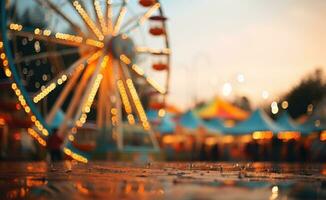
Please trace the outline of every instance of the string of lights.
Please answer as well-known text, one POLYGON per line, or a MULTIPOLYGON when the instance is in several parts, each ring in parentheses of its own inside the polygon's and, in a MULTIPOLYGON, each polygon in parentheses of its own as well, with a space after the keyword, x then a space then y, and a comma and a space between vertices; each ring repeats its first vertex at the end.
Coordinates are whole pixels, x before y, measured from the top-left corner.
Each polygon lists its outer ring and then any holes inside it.
POLYGON ((84 39, 83 37, 59 32, 55 33, 50 30, 47 29, 43 30, 39 28, 36 28, 30 32, 27 30, 25 31, 23 26, 20 24, 16 24, 12 23, 8 26, 10 30, 15 31, 14 34, 25 37, 28 37, 32 35, 35 39, 48 41, 51 42, 68 45, 75 46, 87 45, 92 46, 98 48, 103 48, 104 46, 103 42, 102 42, 89 38, 84 39))
POLYGON ((121 8, 117 19, 116 20, 112 35, 114 36, 118 34, 122 23, 124 17, 127 12, 127 8, 126 6, 127 2, 128 1, 124 0, 123 4, 121 8))
POLYGON ((151 78, 146 76, 143 69, 138 66, 139 65, 133 64, 132 65, 131 60, 125 55, 123 53, 120 57, 120 60, 124 63, 129 66, 131 65, 131 70, 132 68, 134 72, 143 78, 156 90, 160 93, 163 94, 167 93, 166 92, 155 80, 151 78))
POLYGON ((104 40, 104 36, 102 32, 98 29, 96 25, 90 17, 82 6, 79 2, 80 1, 75 0, 72 4, 80 15, 83 20, 90 29, 96 36, 100 41, 104 40))
POLYGON ((97 15, 98 20, 99 20, 102 31, 102 32, 105 36, 107 33, 108 28, 107 27, 105 19, 103 14, 101 5, 99 1, 100 0, 94 0, 94 5, 95 11, 97 15))
POLYGON ((129 100, 128 97, 127 93, 122 80, 118 80, 117 83, 118 88, 124 107, 126 114, 127 112, 127 117, 129 124, 133 125, 134 123, 135 125, 135 120, 133 115, 132 112, 132 108, 129 100))

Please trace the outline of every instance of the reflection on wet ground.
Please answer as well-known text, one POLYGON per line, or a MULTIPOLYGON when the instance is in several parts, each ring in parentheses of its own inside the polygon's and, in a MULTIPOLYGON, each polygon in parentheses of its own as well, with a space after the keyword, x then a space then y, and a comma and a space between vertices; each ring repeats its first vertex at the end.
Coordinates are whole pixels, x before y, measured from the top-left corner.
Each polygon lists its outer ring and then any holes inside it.
POLYGON ((12 162, 8 163, 0 162, 0 199, 19 199, 23 198, 32 199, 114 199, 326 199, 326 164, 283 164, 261 163, 155 163, 142 164, 109 162, 95 162, 87 164, 81 164, 68 161, 51 165, 44 162, 31 163, 12 162))

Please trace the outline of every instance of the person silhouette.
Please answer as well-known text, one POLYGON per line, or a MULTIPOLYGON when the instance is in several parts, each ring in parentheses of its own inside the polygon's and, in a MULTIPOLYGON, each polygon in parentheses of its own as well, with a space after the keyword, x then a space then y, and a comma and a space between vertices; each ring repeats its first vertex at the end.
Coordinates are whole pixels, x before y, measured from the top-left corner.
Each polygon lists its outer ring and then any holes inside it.
POLYGON ((55 129, 48 139, 47 144, 48 142, 48 150, 50 154, 51 161, 54 162, 61 161, 63 158, 61 148, 62 142, 63 144, 63 139, 57 135, 57 129, 55 129))

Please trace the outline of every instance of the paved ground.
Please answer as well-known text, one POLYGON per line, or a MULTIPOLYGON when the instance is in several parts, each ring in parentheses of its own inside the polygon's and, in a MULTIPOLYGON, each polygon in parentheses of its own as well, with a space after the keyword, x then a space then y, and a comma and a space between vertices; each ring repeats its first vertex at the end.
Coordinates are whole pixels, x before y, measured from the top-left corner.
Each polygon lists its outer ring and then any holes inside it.
POLYGON ((0 162, 0 199, 79 199, 180 199, 304 199, 326 199, 326 165, 316 164, 305 165, 297 164, 246 163, 150 163, 142 164, 132 163, 92 162, 88 164, 81 164, 68 161, 52 165, 42 162, 33 163, 11 162, 0 162))

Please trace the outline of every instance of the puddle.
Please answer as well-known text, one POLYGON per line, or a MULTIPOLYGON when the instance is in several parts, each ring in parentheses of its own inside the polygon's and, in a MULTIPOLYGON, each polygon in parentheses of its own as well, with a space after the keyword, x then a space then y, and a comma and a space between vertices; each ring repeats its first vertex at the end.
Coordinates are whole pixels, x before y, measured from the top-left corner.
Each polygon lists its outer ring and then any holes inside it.
POLYGON ((68 167, 71 171, 67 173, 67 162, 50 165, 43 163, 16 163, 0 163, 0 199, 34 199, 38 198, 47 199, 144 199, 180 199, 184 200, 203 199, 326 199, 326 188, 325 165, 311 164, 312 165, 289 164, 255 163, 153 163, 149 166, 131 163, 97 162, 86 164, 75 164, 72 168, 68 167))

